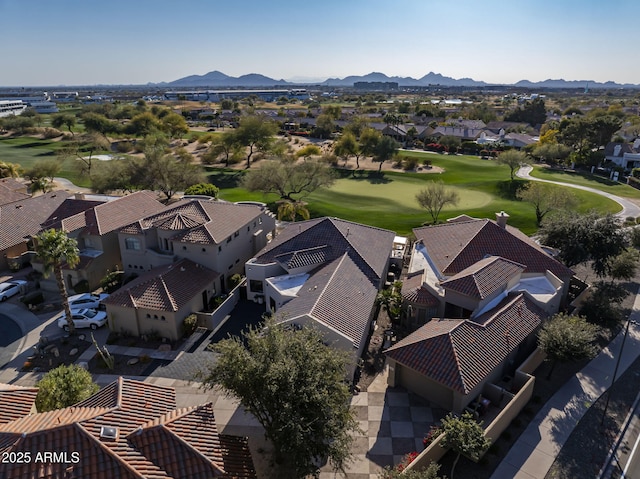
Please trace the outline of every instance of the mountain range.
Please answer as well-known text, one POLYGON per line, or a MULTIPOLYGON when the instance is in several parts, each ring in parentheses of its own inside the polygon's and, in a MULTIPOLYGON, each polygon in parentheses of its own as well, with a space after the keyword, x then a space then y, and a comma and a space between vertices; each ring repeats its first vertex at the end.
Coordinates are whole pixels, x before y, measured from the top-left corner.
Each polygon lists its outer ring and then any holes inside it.
POLYGON ((218 71, 213 71, 203 75, 190 75, 162 85, 172 87, 239 87, 248 88, 271 87, 289 87, 295 85, 315 85, 333 87, 352 87, 355 82, 397 82, 400 87, 453 86, 478 87, 497 85, 530 88, 599 88, 640 88, 638 84, 620 84, 610 81, 601 83, 590 80, 576 80, 552 79, 536 82, 523 80, 511 85, 488 83, 468 78, 457 79, 437 73, 431 72, 418 79, 408 77, 388 76, 379 72, 372 72, 366 75, 358 76, 354 75, 343 78, 329 78, 322 82, 293 82, 282 79, 276 80, 260 74, 254 73, 233 77, 218 71))

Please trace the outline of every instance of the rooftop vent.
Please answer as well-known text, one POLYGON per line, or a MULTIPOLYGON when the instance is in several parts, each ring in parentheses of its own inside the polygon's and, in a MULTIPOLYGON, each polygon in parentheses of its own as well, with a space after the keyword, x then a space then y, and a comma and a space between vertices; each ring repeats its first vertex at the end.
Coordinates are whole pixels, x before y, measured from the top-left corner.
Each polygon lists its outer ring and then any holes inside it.
POLYGON ((118 429, 117 427, 105 426, 101 426, 100 433, 100 437, 103 439, 117 440, 118 436, 118 429))

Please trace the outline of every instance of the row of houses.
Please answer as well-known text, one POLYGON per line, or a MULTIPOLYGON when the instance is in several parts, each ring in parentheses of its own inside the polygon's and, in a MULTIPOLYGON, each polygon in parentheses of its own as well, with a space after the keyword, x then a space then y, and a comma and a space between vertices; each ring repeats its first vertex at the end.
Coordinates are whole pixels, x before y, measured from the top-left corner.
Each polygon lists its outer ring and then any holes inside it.
POLYGON ((105 301, 111 330, 136 335, 158 333, 172 340, 180 338, 183 320, 191 313, 207 310, 213 298, 227 292, 227 279, 234 274, 246 275, 246 299, 264 304, 265 312, 275 313, 278 320, 296 326, 312 325, 322 332, 327 344, 348 352, 352 359, 347 376, 353 379, 374 323, 377 293, 385 286, 390 269, 398 271, 404 261, 409 265, 402 289, 407 324, 415 331, 387 351, 391 366, 390 382, 402 385, 453 411, 466 407, 487 381, 509 375, 534 345, 535 333, 541 324, 564 304, 573 272, 547 254, 538 244, 507 224, 508 214, 501 212, 495 220, 458 217, 445 224, 414 229, 416 242, 406 251, 406 240, 389 231, 335 218, 319 218, 291 224, 275 235, 275 217, 262 205, 185 199, 166 207, 152 193, 143 191, 109 201, 57 192, 0 206, 3 247, 7 245, 7 230, 12 230, 14 242, 5 253, 28 249, 28 237, 49 226, 61 229, 78 241, 82 258, 77 268, 64 268, 65 279, 71 288, 84 280, 93 290, 108 270, 120 269, 136 277, 105 301), (5 218, 18 227, 9 228, 5 218))

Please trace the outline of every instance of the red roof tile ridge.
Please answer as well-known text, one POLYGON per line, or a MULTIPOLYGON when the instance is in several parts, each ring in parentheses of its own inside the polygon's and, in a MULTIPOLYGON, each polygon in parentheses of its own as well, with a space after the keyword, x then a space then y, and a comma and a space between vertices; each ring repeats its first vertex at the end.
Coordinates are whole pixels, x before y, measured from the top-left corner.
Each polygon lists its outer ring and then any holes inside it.
POLYGON ((467 320, 469 324, 478 327, 485 329, 494 322, 494 320, 506 311, 513 307, 517 303, 524 299, 525 292, 519 292, 510 300, 504 303, 502 307, 498 309, 492 309, 490 317, 485 321, 482 322, 482 323, 471 320, 467 320))
POLYGON ((120 455, 104 444, 96 437, 87 430, 83 425, 79 423, 75 423, 74 426, 80 429, 91 441, 95 443, 97 447, 103 451, 103 453, 107 455, 120 464, 127 470, 136 477, 142 479, 146 477, 139 472, 130 464, 122 458, 121 459, 120 455))
POLYGON ((160 282, 161 283, 164 290, 164 292, 167 298, 171 304, 173 308, 173 311, 177 311, 178 307, 176 302, 170 290, 165 281, 164 276, 160 276, 159 278, 160 282))
POLYGON ((471 389, 467 386, 467 382, 463 373, 463 365, 458 352, 455 341, 453 340, 452 335, 454 331, 465 323, 465 321, 461 321, 458 325, 455 326, 452 330, 447 333, 447 338, 451 347, 451 350, 454 356, 454 360, 455 360, 458 379, 461 384, 463 389, 466 395, 471 389))
POLYGON ((391 351, 403 348, 409 345, 417 343, 440 336, 448 335, 466 321, 462 319, 449 319, 445 318, 430 321, 413 333, 399 341, 394 345, 384 351, 391 351), (427 337, 417 333, 431 323, 437 324, 441 324, 445 322, 450 323, 458 323, 456 324, 452 324, 449 330, 443 330, 436 334, 431 335, 427 337))
POLYGON ((5 432, 26 433, 35 432, 44 429, 54 429, 94 418, 108 412, 113 408, 103 407, 82 407, 70 406, 70 407, 28 415, 1 425, 0 426, 0 431, 5 432))

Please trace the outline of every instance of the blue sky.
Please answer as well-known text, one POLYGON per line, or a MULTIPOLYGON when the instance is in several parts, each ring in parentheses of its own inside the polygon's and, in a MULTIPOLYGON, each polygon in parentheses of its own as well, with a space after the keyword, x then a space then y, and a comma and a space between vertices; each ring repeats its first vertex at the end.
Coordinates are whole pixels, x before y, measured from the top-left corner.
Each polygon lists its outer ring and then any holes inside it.
POLYGON ((455 78, 467 77, 494 83, 513 83, 523 79, 538 81, 550 78, 640 83, 640 64, 637 60, 640 31, 635 25, 640 17, 640 4, 637 0, 583 1, 563 0, 324 0, 320 2, 277 0, 0 0, 0 86, 40 86, 110 84, 143 84, 149 82, 171 81, 185 76, 217 70, 232 76, 258 72, 276 79, 345 77, 377 71, 390 75, 421 77, 431 71, 455 78))

